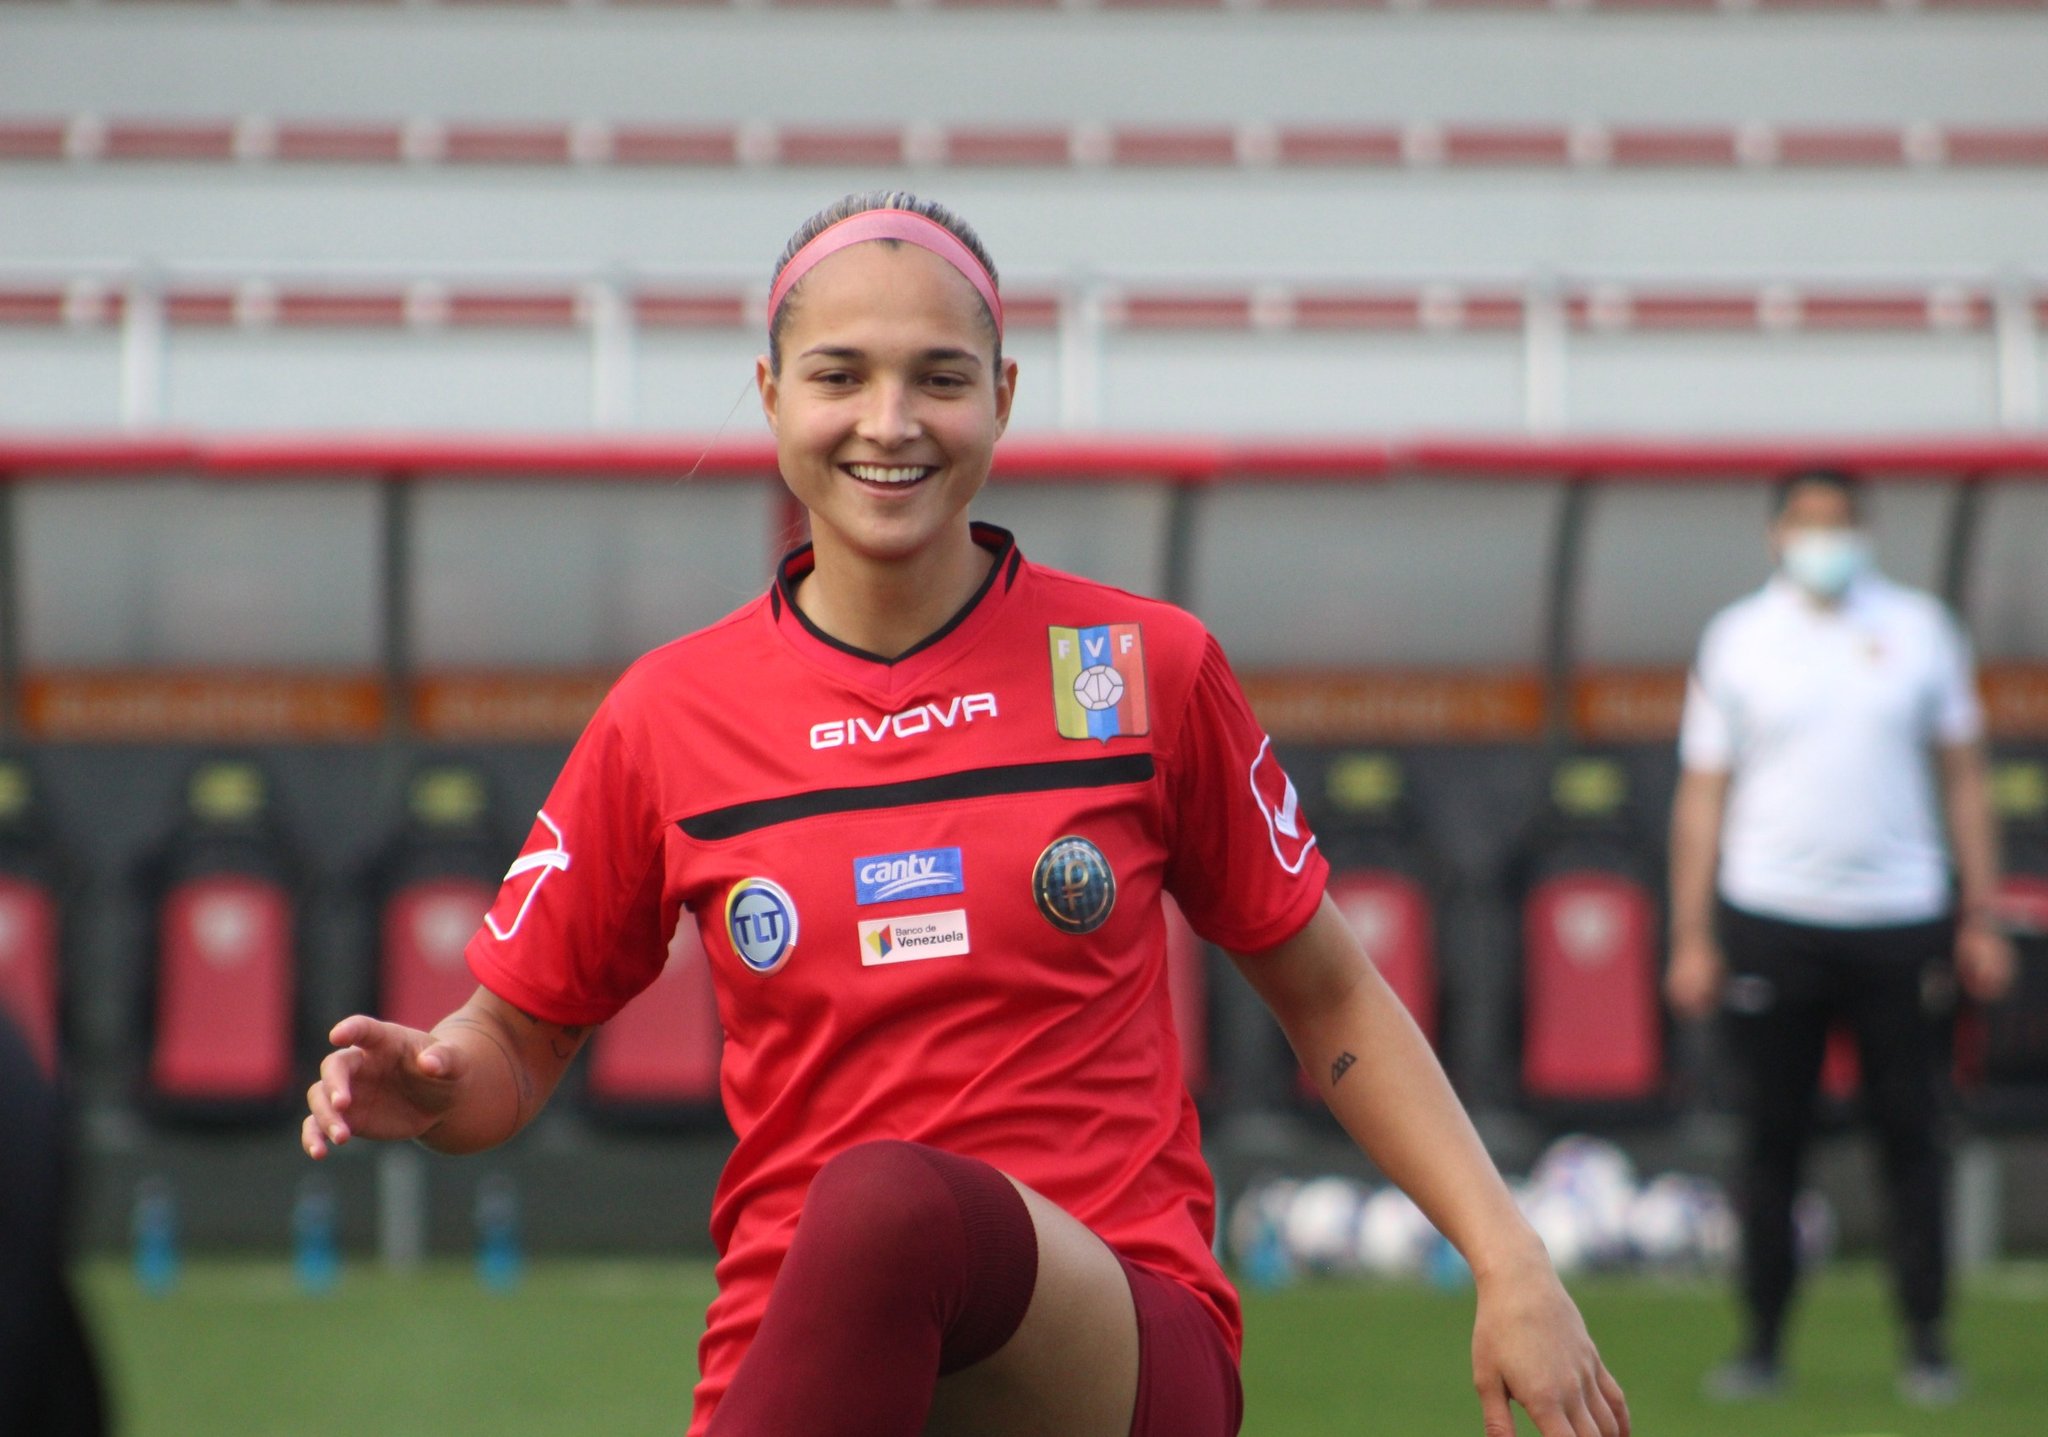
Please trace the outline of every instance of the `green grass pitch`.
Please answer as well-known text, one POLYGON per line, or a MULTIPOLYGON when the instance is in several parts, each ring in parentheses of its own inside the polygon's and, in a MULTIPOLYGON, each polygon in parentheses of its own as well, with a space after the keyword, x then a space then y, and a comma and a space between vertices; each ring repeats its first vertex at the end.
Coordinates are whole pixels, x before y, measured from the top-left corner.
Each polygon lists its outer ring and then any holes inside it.
MULTIPOLYGON (((337 1291, 319 1298, 298 1293, 282 1263, 204 1262, 189 1265, 176 1292, 157 1299, 141 1294, 122 1264, 102 1260, 80 1268, 80 1285, 129 1437, 560 1437, 564 1432, 679 1437, 686 1420, 697 1330, 712 1287, 706 1265, 680 1262, 553 1262, 537 1264, 514 1293, 486 1293, 462 1264, 435 1265, 408 1279, 352 1264, 337 1291)), ((1573 1287, 1599 1342, 1630 1394, 1638 1433, 1652 1437, 2037 1437, 2048 1429, 2048 1266, 2012 1264, 1967 1282, 1958 1300, 1958 1338, 1973 1384, 1965 1403, 1943 1414, 1906 1409, 1892 1396, 1893 1331, 1885 1288, 1875 1267, 1854 1263, 1833 1269, 1807 1291, 1793 1352, 1798 1388, 1785 1402, 1731 1412, 1697 1398, 1698 1374, 1733 1341, 1733 1312, 1723 1285, 1600 1278, 1573 1287)), ((1331 1281, 1247 1296, 1246 1437, 1358 1437, 1362 1434, 1477 1434, 1480 1414, 1468 1387, 1469 1295, 1413 1286, 1331 1281)))

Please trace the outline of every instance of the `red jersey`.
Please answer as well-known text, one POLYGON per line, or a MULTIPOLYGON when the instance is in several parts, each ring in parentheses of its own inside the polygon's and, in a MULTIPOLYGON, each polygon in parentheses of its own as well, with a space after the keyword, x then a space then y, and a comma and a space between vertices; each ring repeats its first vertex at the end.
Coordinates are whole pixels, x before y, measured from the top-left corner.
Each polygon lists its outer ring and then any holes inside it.
POLYGON ((1190 614, 1154 600, 1028 564, 1006 532, 975 526, 996 560, 983 587, 948 626, 892 662, 849 649, 810 625, 791 600, 811 555, 791 555, 768 594, 715 625, 651 652, 621 677, 573 751, 467 960, 482 984, 531 1015, 572 1026, 602 1023, 658 974, 681 910, 697 925, 711 966, 723 1030, 721 1096, 739 1141, 721 1176, 711 1213, 719 1292, 709 1309, 691 1434, 701 1434, 753 1336, 813 1176, 828 1158, 863 1140, 904 1138, 987 1161, 1060 1205, 1126 1256, 1187 1284, 1211 1309, 1235 1351, 1242 1341, 1238 1301, 1212 1256, 1214 1200, 1169 1007, 1162 891, 1173 893, 1197 933, 1232 950, 1258 951, 1294 935, 1316 910, 1328 871, 1287 781, 1216 643, 1190 614))

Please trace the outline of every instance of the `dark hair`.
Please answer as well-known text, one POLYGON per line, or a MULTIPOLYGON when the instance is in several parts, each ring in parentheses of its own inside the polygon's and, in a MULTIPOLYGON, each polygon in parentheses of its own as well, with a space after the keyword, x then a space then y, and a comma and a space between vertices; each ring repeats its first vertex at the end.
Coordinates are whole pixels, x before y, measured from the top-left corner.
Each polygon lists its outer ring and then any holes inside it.
MULTIPOLYGON (((996 268, 980 238, 968 223, 942 204, 923 199, 907 191, 891 190, 851 193, 808 218, 792 235, 777 261, 770 288, 803 247, 827 228, 857 214, 878 210, 899 210, 914 213, 938 223, 954 235, 987 271, 992 283, 999 283, 996 268)), ((768 319, 770 371, 780 373, 780 336, 801 286, 801 280, 768 319)), ((1001 340, 992 314, 984 301, 980 307, 994 341, 996 369, 1001 368, 1001 340)), ((884 240, 878 242, 897 246, 902 241, 884 240)))
POLYGON ((1864 481, 1850 471, 1827 467, 1811 467, 1787 472, 1778 479, 1775 487, 1772 512, 1774 518, 1782 516, 1797 491, 1810 486, 1824 487, 1835 490, 1845 499, 1852 518, 1860 521, 1864 514, 1864 481))

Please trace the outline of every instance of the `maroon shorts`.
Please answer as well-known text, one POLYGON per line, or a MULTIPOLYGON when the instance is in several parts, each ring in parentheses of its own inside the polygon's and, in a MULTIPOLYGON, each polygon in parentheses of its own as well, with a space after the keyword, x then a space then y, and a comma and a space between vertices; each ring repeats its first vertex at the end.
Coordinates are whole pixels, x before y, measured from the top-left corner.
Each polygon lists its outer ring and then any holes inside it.
POLYGON ((1133 1296, 1139 1336, 1139 1381, 1130 1437, 1236 1437, 1242 1421, 1243 1400, 1238 1369, 1214 1317, 1194 1294, 1177 1282, 1120 1257, 1133 1296))

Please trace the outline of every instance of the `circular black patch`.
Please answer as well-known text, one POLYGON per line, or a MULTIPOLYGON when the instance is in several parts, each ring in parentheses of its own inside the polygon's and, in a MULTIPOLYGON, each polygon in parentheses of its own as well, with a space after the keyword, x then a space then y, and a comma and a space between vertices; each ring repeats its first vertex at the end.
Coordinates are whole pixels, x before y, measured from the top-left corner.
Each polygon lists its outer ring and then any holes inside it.
POLYGON ((1033 877, 1033 892, 1039 910, 1048 921, 1063 932, 1077 935, 1092 932, 1107 920, 1116 902, 1115 877, 1102 851, 1086 838, 1070 835, 1055 840, 1039 855, 1033 877))

